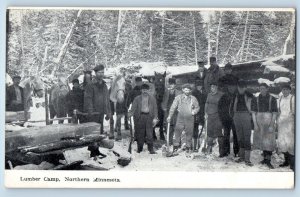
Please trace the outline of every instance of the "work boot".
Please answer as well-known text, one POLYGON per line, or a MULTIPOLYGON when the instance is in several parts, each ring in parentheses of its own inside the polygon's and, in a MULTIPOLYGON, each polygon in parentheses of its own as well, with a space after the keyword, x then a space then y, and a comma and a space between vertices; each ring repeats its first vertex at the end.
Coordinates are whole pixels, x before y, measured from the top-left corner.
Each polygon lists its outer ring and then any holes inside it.
POLYGON ((138 144, 137 151, 137 153, 141 153, 143 150, 143 145, 142 144, 138 144))
POLYGON ((193 152, 198 152, 197 141, 197 139, 195 138, 193 138, 193 152))
POLYGON ((157 154, 154 150, 153 145, 154 144, 148 144, 148 149, 150 154, 157 154))
POLYGON ((117 132, 117 136, 116 140, 118 141, 122 140, 122 138, 120 128, 118 128, 117 132))
POLYGON ((289 158, 289 154, 288 153, 284 153, 284 157, 285 159, 283 163, 278 166, 280 167, 285 167, 290 165, 289 158))
POLYGON ((251 152, 250 150, 245 150, 245 164, 248 166, 252 167, 253 165, 250 160, 251 152))
POLYGON ((187 157, 191 157, 191 150, 188 146, 185 151, 186 158, 187 157))
POLYGON ((272 165, 270 160, 266 160, 266 161, 265 165, 270 169, 274 169, 274 166, 272 165))

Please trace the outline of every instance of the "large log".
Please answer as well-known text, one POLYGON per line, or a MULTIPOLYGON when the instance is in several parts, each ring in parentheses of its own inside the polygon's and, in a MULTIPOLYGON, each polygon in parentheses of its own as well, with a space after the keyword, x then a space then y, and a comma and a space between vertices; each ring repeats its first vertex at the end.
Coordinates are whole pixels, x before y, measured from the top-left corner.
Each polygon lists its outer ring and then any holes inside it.
POLYGON ((45 144, 39 145, 37 146, 20 148, 21 152, 25 153, 28 152, 41 153, 58 150, 69 148, 73 148, 85 146, 92 144, 96 141, 101 147, 108 148, 113 148, 114 144, 112 140, 108 141, 104 139, 107 137, 103 135, 93 134, 94 135, 89 135, 79 138, 70 139, 62 140, 45 144), (104 141, 103 143, 101 142, 104 141))
POLYGON ((5 122, 8 123, 21 120, 25 120, 25 112, 23 111, 14 112, 12 111, 6 111, 5 114, 5 122))
POLYGON ((36 127, 26 128, 18 131, 10 132, 5 132, 5 151, 8 152, 16 150, 21 146, 35 146, 61 140, 63 138, 74 137, 78 136, 80 137, 93 134, 100 134, 100 124, 92 122, 81 124, 65 124, 51 125, 36 127))

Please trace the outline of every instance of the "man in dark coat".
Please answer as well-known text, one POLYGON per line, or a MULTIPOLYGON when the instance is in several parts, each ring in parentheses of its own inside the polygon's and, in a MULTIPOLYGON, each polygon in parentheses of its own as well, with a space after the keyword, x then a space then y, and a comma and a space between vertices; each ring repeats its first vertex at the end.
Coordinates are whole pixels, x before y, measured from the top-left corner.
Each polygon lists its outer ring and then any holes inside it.
POLYGON ((24 111, 24 92, 23 88, 19 86, 21 78, 20 76, 14 76, 13 79, 13 85, 9 86, 6 90, 6 111, 24 111))
POLYGON ((129 116, 133 116, 134 120, 135 128, 135 141, 136 139, 138 145, 138 149, 137 151, 138 153, 142 152, 144 143, 145 142, 147 143, 150 154, 156 154, 153 147, 153 128, 157 123, 158 119, 157 118, 158 113, 157 110, 157 105, 156 100, 153 96, 149 94, 149 85, 145 84, 144 83, 141 87, 142 94, 136 97, 135 98, 132 104, 131 111, 130 109, 129 116))
POLYGON ((224 141, 223 146, 224 144, 224 151, 222 156, 221 154, 221 157, 228 156, 230 153, 230 134, 232 129, 233 139, 233 150, 235 157, 239 153, 239 149, 238 140, 235 127, 233 120, 232 105, 233 101, 236 91, 236 87, 237 85, 235 81, 228 79, 228 82, 225 78, 219 80, 226 84, 223 86, 226 87, 223 95, 220 99, 218 106, 218 111, 220 119, 221 120, 224 132, 224 141))
MULTIPOLYGON (((83 112, 84 96, 84 91, 80 88, 79 81, 78 79, 73 79, 75 80, 72 80, 73 87, 71 91, 66 96, 68 116, 72 117, 73 115, 73 111, 76 110, 83 112)), ((78 114, 77 116, 79 120, 80 123, 82 123, 84 118, 82 115, 78 114)), ((69 123, 71 122, 69 119, 69 123)))
POLYGON ((198 113, 195 116, 194 128, 193 137, 193 151, 196 152, 197 152, 197 144, 199 132, 199 125, 201 125, 203 130, 204 124, 204 117, 205 113, 204 110, 207 97, 208 96, 204 93, 203 86, 203 80, 200 79, 196 79, 195 84, 196 87, 195 88, 192 92, 192 94, 197 100, 199 104, 200 109, 198 113))
POLYGON ((111 112, 109 98, 109 92, 105 81, 103 80, 104 76, 104 67, 101 63, 94 68, 94 70, 96 74, 96 78, 95 82, 92 83, 87 85, 84 94, 84 103, 85 111, 88 112, 89 116, 89 121, 92 121, 97 122, 101 124, 100 130, 100 134, 104 134, 103 127, 103 120, 105 113, 106 115, 105 119, 108 120, 111 118, 111 112), (91 114, 94 112, 100 113, 98 114, 91 114))
POLYGON ((218 65, 215 57, 210 57, 210 66, 205 75, 204 82, 204 89, 207 94, 209 93, 211 89, 210 88, 211 83, 218 83, 220 78, 224 76, 224 72, 223 71, 218 65))

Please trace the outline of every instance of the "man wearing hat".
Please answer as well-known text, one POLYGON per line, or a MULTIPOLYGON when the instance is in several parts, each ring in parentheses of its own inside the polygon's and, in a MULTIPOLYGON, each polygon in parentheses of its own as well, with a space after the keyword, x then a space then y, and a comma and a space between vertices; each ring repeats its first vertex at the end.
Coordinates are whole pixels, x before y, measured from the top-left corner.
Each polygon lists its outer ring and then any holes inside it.
POLYGON ((21 77, 19 76, 14 76, 13 79, 13 85, 7 87, 6 92, 6 111, 24 111, 24 92, 23 88, 19 86, 21 79, 21 77))
POLYGON ((210 90, 210 85, 213 81, 213 83, 218 83, 219 79, 224 76, 224 72, 223 71, 218 65, 215 57, 210 57, 210 66, 206 73, 204 80, 204 89, 206 93, 209 93, 211 89, 210 90))
MULTIPOLYGON (((165 119, 168 117, 169 111, 174 100, 176 96, 177 96, 182 93, 180 90, 176 89, 176 80, 173 78, 169 78, 169 88, 165 90, 162 103, 161 102, 161 106, 164 112, 164 115, 165 119)), ((174 129, 176 121, 176 116, 175 114, 170 122, 169 142, 170 145, 173 145, 174 129)), ((166 120, 165 121, 166 123, 166 120)))
POLYGON ((175 129, 175 134, 174 149, 173 147, 174 152, 176 152, 181 144, 181 145, 186 144, 186 152, 188 157, 191 154, 192 140, 194 125, 194 117, 199 111, 199 105, 197 99, 193 96, 191 95, 192 89, 192 87, 188 84, 183 84, 182 89, 183 93, 175 97, 170 109, 168 119, 167 117, 167 122, 170 123, 172 118, 176 111, 177 117, 175 129), (186 140, 185 142, 181 142, 181 137, 184 130, 186 135, 186 140))
POLYGON ((254 126, 253 147, 262 150, 264 158, 261 162, 261 164, 266 165, 271 169, 275 168, 271 163, 271 159, 272 153, 276 148, 276 133, 275 126, 276 118, 278 111, 276 98, 275 98, 269 94, 269 86, 265 83, 261 83, 259 86, 260 93, 257 97, 252 99, 251 105, 252 115, 254 126))
MULTIPOLYGON (((84 91, 80 88, 79 81, 78 79, 73 79, 72 81, 73 87, 71 91, 70 90, 66 97, 67 104, 67 108, 68 116, 72 117, 73 115, 73 111, 76 110, 83 112, 84 96, 84 91)), ((78 118, 80 123, 84 122, 83 121, 83 116, 79 114, 77 116, 78 118)), ((70 120, 69 121, 70 123, 70 120)))
POLYGON ((193 151, 196 152, 198 147, 197 146, 199 131, 199 125, 201 125, 203 130, 204 124, 204 114, 205 116, 204 110, 205 104, 207 97, 208 96, 204 93, 203 86, 203 79, 197 78, 195 81, 195 88, 192 92, 192 94, 197 100, 199 104, 200 109, 198 113, 195 116, 194 128, 193 137, 193 151))
POLYGON ((135 135, 134 133, 134 135, 137 142, 138 148, 137 152, 139 153, 143 151, 143 146, 145 142, 146 142, 148 146, 148 150, 150 154, 157 154, 154 150, 153 143, 153 128, 157 123, 158 119, 157 118, 158 113, 156 100, 153 96, 149 94, 149 86, 148 84, 144 84, 142 85, 141 86, 141 95, 136 96, 133 101, 132 106, 129 112, 129 116, 133 116, 134 120, 135 135))
POLYGON ((210 154, 212 153, 212 150, 214 139, 218 138, 219 150, 219 155, 221 158, 224 154, 224 144, 223 146, 224 140, 224 136, 222 130, 222 125, 218 109, 218 105, 219 101, 223 94, 222 92, 218 91, 218 83, 213 81, 210 85, 211 89, 209 94, 208 95, 205 106, 205 115, 207 127, 207 145, 208 145, 207 149, 207 153, 210 154))
POLYGON ((106 120, 109 120, 111 117, 111 112, 109 98, 109 94, 107 86, 105 81, 103 80, 104 76, 104 67, 101 63, 94 68, 94 70, 96 75, 95 78, 95 82, 88 84, 85 90, 84 95, 84 103, 85 111, 88 112, 89 116, 90 116, 92 121, 97 122, 101 124, 100 131, 101 135, 102 134, 104 133, 103 128, 103 120, 105 113, 106 115, 106 120), (91 116, 92 112, 98 112, 99 114, 91 116))
POLYGON ((251 132, 252 128, 251 117, 251 102, 254 97, 252 94, 246 91, 247 87, 247 85, 245 81, 240 80, 238 83, 238 91, 234 97, 233 101, 231 104, 233 117, 234 125, 236 129, 236 133, 238 137, 239 151, 239 158, 237 161, 238 163, 242 162, 246 162, 244 163, 249 166, 253 166, 253 165, 250 160, 251 156, 251 132))
POLYGON ((284 154, 284 159, 285 159, 283 163, 278 166, 282 167, 286 167, 289 166, 293 171, 295 168, 295 123, 295 96, 291 94, 291 86, 288 84, 284 84, 282 87, 282 95, 278 100, 278 116, 277 120, 278 130, 278 150, 284 154))

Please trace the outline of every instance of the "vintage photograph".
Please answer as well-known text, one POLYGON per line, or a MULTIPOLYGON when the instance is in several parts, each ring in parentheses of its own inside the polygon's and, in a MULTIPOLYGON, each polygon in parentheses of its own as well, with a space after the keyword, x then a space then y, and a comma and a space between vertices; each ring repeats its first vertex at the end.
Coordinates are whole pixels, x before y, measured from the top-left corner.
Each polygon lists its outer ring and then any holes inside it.
POLYGON ((295 46, 295 9, 140 9, 22 8, 7 8, 7 19, 5 140, 5 171, 20 170, 132 171, 253 172, 295 172, 295 71, 296 67, 295 46))

